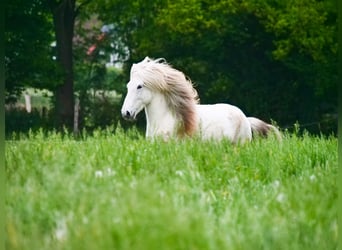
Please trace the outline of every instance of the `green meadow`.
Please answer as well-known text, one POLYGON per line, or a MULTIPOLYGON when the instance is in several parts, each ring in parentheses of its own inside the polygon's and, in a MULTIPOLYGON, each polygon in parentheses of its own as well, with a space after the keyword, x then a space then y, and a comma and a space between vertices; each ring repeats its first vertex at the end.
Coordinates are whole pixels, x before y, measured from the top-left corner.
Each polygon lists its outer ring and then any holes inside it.
POLYGON ((109 129, 104 131, 96 131, 90 135, 84 134, 76 139, 71 135, 52 132, 46 133, 40 132, 14 136, 6 140, 5 151, 6 173, 6 219, 5 223, 6 249, 44 249, 48 250, 61 249, 80 250, 125 249, 154 250, 201 249, 205 250, 216 249, 242 250, 247 249, 299 249, 337 249, 338 234, 337 211, 337 138, 286 133, 281 143, 274 138, 254 140, 249 144, 233 146, 227 141, 202 141, 197 138, 165 141, 161 140, 148 140, 134 129, 124 132, 120 129, 113 131, 109 129))

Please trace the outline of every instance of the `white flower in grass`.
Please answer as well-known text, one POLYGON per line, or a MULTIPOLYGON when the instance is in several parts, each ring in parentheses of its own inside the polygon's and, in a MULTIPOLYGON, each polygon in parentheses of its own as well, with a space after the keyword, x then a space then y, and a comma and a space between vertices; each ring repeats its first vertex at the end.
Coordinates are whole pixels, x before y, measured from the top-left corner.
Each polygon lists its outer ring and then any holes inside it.
POLYGON ((284 193, 279 193, 276 198, 276 199, 279 203, 283 203, 285 201, 286 197, 284 193))
POLYGON ((102 178, 103 176, 103 172, 101 170, 97 170, 96 172, 95 170, 95 177, 98 178, 102 178))
POLYGON ((280 186, 280 181, 279 180, 275 180, 273 184, 275 186, 273 187, 277 187, 276 188, 280 186))
POLYGON ((316 176, 314 174, 309 177, 311 181, 315 181, 316 180, 316 176))
POLYGON ((108 176, 112 176, 116 174, 116 172, 112 170, 112 169, 108 167, 106 170, 106 172, 108 176))
POLYGON ((95 177, 97 178, 101 178, 107 176, 113 176, 117 173, 111 169, 112 168, 108 168, 110 167, 106 168, 105 170, 96 170, 95 173, 95 177))
POLYGON ((184 175, 183 171, 179 170, 178 170, 174 173, 177 175, 181 177, 184 175))
POLYGON ((57 227, 55 231, 55 236, 57 240, 62 241, 66 239, 67 235, 67 227, 65 219, 62 219, 57 222, 57 227))

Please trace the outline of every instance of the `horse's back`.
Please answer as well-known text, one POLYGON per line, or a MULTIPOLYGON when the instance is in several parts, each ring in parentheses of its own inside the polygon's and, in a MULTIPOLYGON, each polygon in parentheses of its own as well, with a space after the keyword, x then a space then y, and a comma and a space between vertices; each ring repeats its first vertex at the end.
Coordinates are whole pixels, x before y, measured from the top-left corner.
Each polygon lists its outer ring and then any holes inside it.
POLYGON ((252 134, 250 124, 245 115, 238 107, 232 105, 219 103, 221 104, 203 105, 197 105, 197 109, 199 122, 199 130, 202 137, 206 139, 212 138, 215 139, 220 139, 225 137, 234 143, 249 141, 251 140, 252 134))

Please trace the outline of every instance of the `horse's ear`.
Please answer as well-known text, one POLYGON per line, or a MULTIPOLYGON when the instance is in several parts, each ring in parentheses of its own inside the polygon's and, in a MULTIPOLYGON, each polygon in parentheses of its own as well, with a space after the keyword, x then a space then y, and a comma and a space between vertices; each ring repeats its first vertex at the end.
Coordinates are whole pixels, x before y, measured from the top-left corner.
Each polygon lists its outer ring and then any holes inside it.
POLYGON ((146 56, 143 61, 146 62, 148 62, 152 60, 147 56, 146 56))
POLYGON ((167 64, 167 62, 165 58, 158 58, 156 61, 159 63, 167 64))

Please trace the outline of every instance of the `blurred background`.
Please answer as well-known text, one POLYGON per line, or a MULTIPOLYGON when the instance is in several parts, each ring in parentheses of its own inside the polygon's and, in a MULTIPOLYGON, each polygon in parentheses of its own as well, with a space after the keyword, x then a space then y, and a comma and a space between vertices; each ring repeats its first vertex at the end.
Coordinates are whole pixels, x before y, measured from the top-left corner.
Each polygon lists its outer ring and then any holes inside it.
MULTIPOLYGON (((5 122, 7 135, 32 130, 68 130, 77 133, 120 124, 124 128, 131 126, 121 118, 120 109, 126 90, 125 86, 129 78, 129 71, 132 64, 141 60, 146 56, 153 58, 163 57, 174 67, 185 73, 194 82, 202 103, 226 102, 238 106, 249 116, 258 117, 268 122, 276 122, 280 128, 291 130, 299 127, 312 133, 337 134, 337 7, 335 1, 325 0, 228 0, 216 1, 194 0, 54 0, 12 0, 5 3, 5 67, 6 89, 5 122)), ((144 113, 136 125, 143 130, 144 113)))

